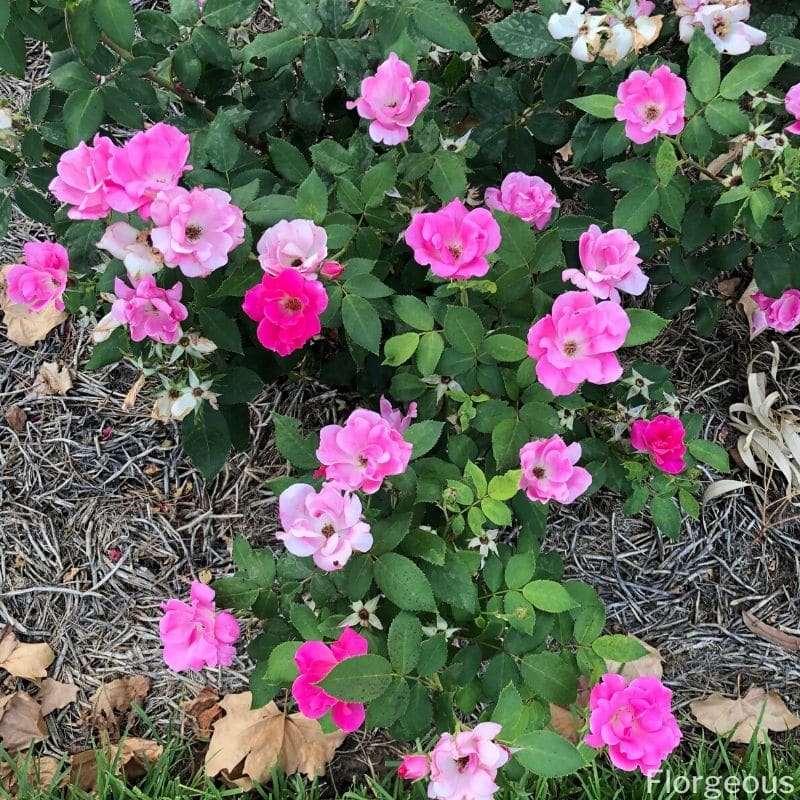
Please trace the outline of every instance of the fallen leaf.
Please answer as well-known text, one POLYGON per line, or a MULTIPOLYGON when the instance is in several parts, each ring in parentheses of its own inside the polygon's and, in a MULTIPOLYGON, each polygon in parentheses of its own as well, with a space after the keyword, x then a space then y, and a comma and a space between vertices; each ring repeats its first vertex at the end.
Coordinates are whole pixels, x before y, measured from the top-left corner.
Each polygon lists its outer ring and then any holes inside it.
MULTIPOLYGON (((26 774, 26 789, 46 790, 54 787, 55 779, 59 773, 62 761, 51 756, 34 757, 30 752, 17 754, 13 766, 5 761, 0 761, 0 786, 13 798, 17 798, 19 794, 19 787, 18 774, 26 774)), ((47 793, 43 790, 43 796, 47 793)))
POLYGON ((751 341, 756 338, 759 334, 754 331, 755 326, 753 320, 755 314, 762 311, 753 299, 753 295, 758 291, 758 287, 754 279, 752 279, 741 295, 737 304, 742 310, 748 321, 749 337, 751 341))
POLYGON ((7 751, 12 753, 29 746, 34 743, 45 740, 48 736, 48 731, 44 722, 41 708, 35 700, 24 692, 15 692, 0 698, 0 744, 7 751))
POLYGON ((4 417, 7 423, 15 432, 20 433, 24 432, 27 420, 27 414, 20 406, 12 405, 5 410, 4 417))
POLYGON ((6 627, 0 636, 0 669, 4 669, 13 676, 30 680, 36 680, 46 677, 48 667, 54 661, 55 656, 50 646, 44 643, 30 644, 19 642, 10 627, 6 627))
POLYGON ((198 737, 205 739, 211 738, 213 722, 224 712, 219 704, 220 697, 216 689, 207 686, 202 688, 195 698, 184 703, 183 710, 193 721, 193 726, 198 737))
POLYGON ((762 688, 751 685, 744 697, 736 699, 727 698, 717 692, 702 700, 693 701, 690 706, 693 715, 702 726, 713 732, 726 735, 732 732, 731 741, 740 743, 749 744, 755 734, 761 744, 769 739, 767 731, 783 732, 791 730, 800 725, 800 720, 790 712, 781 698, 773 693, 768 693, 762 688))
POLYGON ((550 724, 553 730, 576 745, 580 739, 579 730, 586 721, 586 710, 589 704, 590 690, 588 679, 582 675, 579 679, 576 701, 574 707, 560 706, 550 703, 549 708, 551 717, 550 724))
POLYGON ((98 768, 105 769, 106 764, 111 764, 115 775, 123 773, 127 779, 134 780, 145 775, 151 765, 157 762, 163 754, 163 747, 155 742, 145 739, 129 737, 117 745, 108 743, 101 751, 89 750, 80 752, 72 756, 71 768, 68 783, 85 792, 94 792, 98 786, 98 768))
POLYGON ((721 479, 710 484, 704 493, 702 499, 702 503, 707 503, 719 497, 749 486, 751 485, 744 481, 725 479, 721 479))
POLYGON ((800 652, 800 637, 786 633, 757 619, 750 611, 742 610, 743 621, 747 628, 756 635, 769 641, 790 652, 800 652))
POLYGON ((59 367, 56 362, 48 362, 41 366, 26 400, 49 396, 63 396, 74 386, 68 367, 59 367))
POLYGON ((7 328, 6 337, 11 341, 22 346, 31 346, 45 338, 49 332, 67 319, 66 311, 59 311, 51 304, 41 311, 29 313, 26 307, 11 302, 6 293, 6 286, 5 273, 14 265, 6 265, 0 269, 0 310, 3 314, 3 320, 7 328))
POLYGON ((735 277, 733 278, 719 280, 716 286, 717 290, 722 297, 727 300, 732 300, 737 297, 740 293, 743 282, 742 278, 735 277))
POLYGON ((130 388, 125 397, 122 404, 122 409, 128 411, 132 410, 134 408, 139 392, 146 382, 146 378, 144 374, 141 374, 130 388))
POLYGON ((220 776, 229 784, 250 790, 255 783, 268 783, 273 768, 278 766, 287 774, 302 773, 311 778, 324 774, 326 766, 345 737, 343 732, 323 734, 319 723, 298 713, 287 715, 272 702, 262 708, 251 710, 252 693, 245 692, 226 696, 219 702, 226 715, 215 722, 205 761, 205 772, 210 777, 220 776))
POLYGON ((648 651, 647 655, 623 665, 619 662, 606 659, 606 667, 609 672, 620 673, 629 682, 638 677, 653 677, 661 679, 663 675, 662 657, 658 650, 636 637, 630 636, 634 639, 648 651))
POLYGON ((129 677, 118 679, 102 685, 97 689, 90 699, 90 720, 93 726, 99 730, 107 732, 110 738, 117 739, 124 726, 125 718, 133 703, 137 703, 145 698, 150 690, 151 680, 142 674, 129 677))
POLYGON ((564 162, 568 162, 571 160, 573 153, 572 141, 570 140, 564 145, 560 148, 555 151, 561 158, 564 162))
POLYGON ((46 716, 56 710, 63 708, 77 700, 78 688, 75 684, 59 682, 51 678, 46 678, 42 683, 40 689, 35 698, 40 704, 43 716, 46 716))

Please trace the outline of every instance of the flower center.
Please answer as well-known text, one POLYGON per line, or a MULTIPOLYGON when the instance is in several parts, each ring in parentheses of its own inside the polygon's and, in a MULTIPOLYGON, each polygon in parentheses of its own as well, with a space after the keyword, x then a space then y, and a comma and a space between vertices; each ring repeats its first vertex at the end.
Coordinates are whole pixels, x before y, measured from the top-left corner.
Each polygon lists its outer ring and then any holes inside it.
POLYGON ((565 342, 563 346, 563 354, 568 357, 572 357, 576 354, 578 350, 578 346, 576 342, 570 340, 565 342))
POLYGON ((298 258, 296 258, 292 261, 291 266, 295 268, 296 268, 301 266, 303 262, 302 263, 302 259, 298 258))
POLYGON ((362 608, 358 613, 359 619, 363 621, 369 621, 370 612, 366 608, 362 608))
POLYGON ((533 475, 538 479, 543 479, 546 473, 545 470, 542 466, 537 466, 533 468, 533 475))
POLYGON ((459 244, 452 244, 447 247, 448 252, 456 259, 460 258, 462 251, 462 246, 459 244))
POLYGON ((326 539, 331 537, 336 531, 332 523, 326 523, 322 528, 321 532, 325 537, 326 539))
POLYGON ((185 336, 179 339, 179 344, 180 346, 185 348, 189 346, 190 342, 189 338, 185 336))
POLYGON ((192 393, 194 397, 202 397, 203 393, 203 389, 199 387, 195 387, 192 393))
POLYGON ((179 392, 175 389, 170 389, 168 392, 168 396, 169 398, 174 400, 180 397, 180 392, 179 392))
POLYGON ((195 224, 191 224, 186 227, 186 237, 191 241, 195 241, 199 239, 202 234, 202 229, 199 225, 195 224))
POLYGON ((631 28, 635 27, 636 19, 634 16, 629 16, 624 17, 623 23, 626 27, 631 28))
POLYGON ((296 312, 300 311, 302 307, 302 303, 299 298, 293 297, 287 297, 283 302, 284 307, 287 311, 296 312))
POLYGON ((652 122, 658 119, 661 114, 661 108, 656 104, 648 104, 645 109, 645 113, 644 115, 647 122, 652 122))
POLYGON ((468 766, 469 762, 469 756, 464 756, 459 758, 455 759, 455 764, 457 765, 459 772, 463 772, 466 767, 468 766))
POLYGON ((721 14, 718 14, 713 17, 712 29, 715 35, 721 38, 723 38, 729 34, 731 29, 731 25, 727 17, 721 14))

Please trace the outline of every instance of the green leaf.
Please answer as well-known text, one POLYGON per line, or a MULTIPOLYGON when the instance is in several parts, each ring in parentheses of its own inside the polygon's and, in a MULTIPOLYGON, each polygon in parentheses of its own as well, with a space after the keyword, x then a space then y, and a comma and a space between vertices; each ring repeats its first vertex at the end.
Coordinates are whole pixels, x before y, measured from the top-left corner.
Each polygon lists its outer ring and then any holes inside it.
POLYGON ((781 67, 788 59, 788 55, 754 55, 737 62, 722 81, 719 88, 722 97, 731 100, 735 100, 742 96, 746 91, 759 91, 769 83, 781 67))
POLYGON ((690 89, 695 98, 701 102, 706 103, 712 100, 716 95, 720 85, 720 67, 718 59, 703 50, 698 50, 691 59, 687 71, 687 77, 690 89))
POLYGON ((443 203, 447 203, 457 197, 461 197, 465 194, 467 182, 464 158, 455 153, 442 150, 436 153, 429 177, 432 189, 443 203))
POLYGON ((516 337, 500 333, 494 333, 487 337, 484 343, 484 348, 488 354, 498 361, 503 362, 518 362, 527 355, 527 345, 525 341, 516 337))
POLYGON ((403 513, 385 517, 372 524, 371 529, 374 543, 370 553, 376 556, 395 550, 399 544, 403 542, 409 531, 412 517, 411 513, 403 513))
POLYGON ((333 90, 337 80, 337 62, 336 57, 331 47, 325 39, 315 37, 307 41, 303 53, 303 73, 307 81, 323 99, 333 90))
POLYGON ((530 225, 515 215, 498 213, 497 217, 502 236, 501 243, 497 253, 498 258, 507 265, 513 267, 523 267, 530 269, 534 263, 537 241, 530 225))
POLYGON ((0 38, 0 69, 20 79, 25 79, 26 61, 26 47, 24 37, 17 27, 11 22, 4 33, 0 38))
POLYGON ((296 198, 282 195, 273 194, 258 198, 251 203, 245 211, 246 218, 257 225, 267 227, 275 224, 282 219, 291 220, 298 218, 296 198))
POLYGON ((469 308, 457 306, 448 306, 445 314, 444 333, 450 344, 455 350, 461 353, 471 353, 475 354, 479 351, 484 335, 484 329, 483 324, 476 312, 469 308))
POLYGON ((608 179, 614 185, 626 191, 630 191, 643 186, 655 186, 659 180, 658 175, 651 164, 640 158, 631 158, 610 165, 607 170, 608 179))
POLYGON ((417 349, 420 339, 420 335, 415 332, 410 332, 389 338, 384 344, 384 364, 395 367, 404 363, 412 357, 417 349))
POLYGON ((656 155, 655 168, 659 180, 663 184, 668 184, 677 171, 678 161, 673 144, 669 140, 665 139, 659 147, 656 155))
POLYGON ((232 558, 237 567, 247 573, 247 576, 262 588, 269 588, 274 581, 276 572, 274 558, 271 552, 266 548, 254 550, 245 537, 240 534, 235 536, 232 551, 232 558))
POLYGON ((659 198, 657 187, 653 186, 641 186, 634 189, 621 198, 613 211, 613 223, 615 227, 624 228, 631 234, 638 233, 646 229, 651 218, 656 212, 658 208, 659 198))
POLYGON ((342 174, 352 168, 350 153, 340 144, 332 139, 324 139, 324 140, 310 147, 312 160, 315 165, 324 171, 334 175, 342 174))
POLYGON ((216 580, 213 587, 216 593, 216 603, 219 608, 226 609, 250 609, 257 599, 260 591, 258 584, 246 577, 238 575, 216 580))
POLYGON ((388 651, 392 666, 402 675, 409 674, 417 665, 419 658, 419 651, 422 641, 423 634, 421 624, 417 617, 407 612, 400 612, 392 622, 389 629, 387 641, 388 651))
POLYGON ((444 633, 440 633, 423 641, 420 648, 420 653, 417 668, 417 672, 418 676, 423 677, 435 673, 445 665, 447 658, 447 643, 444 633))
POLYGON ((668 320, 651 311, 644 309, 630 309, 625 310, 631 322, 631 326, 622 347, 637 346, 654 340, 668 324, 668 320))
POLYGON ((427 332, 421 336, 419 344, 417 348, 415 361, 417 368, 422 376, 428 376, 435 373, 439 361, 444 351, 444 341, 441 335, 437 332, 427 332))
POLYGON ((521 475, 521 470, 512 470, 500 475, 496 475, 491 478, 488 484, 488 494, 492 499, 500 501, 506 501, 512 499, 519 490, 521 475))
MULTIPOLYGON (((392 296, 393 290, 372 274, 367 273, 355 275, 345 281, 343 289, 347 293, 354 294, 364 298, 372 299, 392 296)), ((347 275, 347 269, 344 274, 347 275)))
POLYGON ((469 29, 455 9, 448 3, 439 2, 435 0, 420 0, 414 8, 411 19, 419 32, 435 44, 458 53, 465 52, 477 52, 477 45, 469 29))
POLYGON ((538 696, 557 705, 565 705, 575 702, 577 691, 577 676, 575 672, 562 656, 552 652, 542 652, 524 657, 520 665, 522 677, 526 685, 538 696))
POLYGON ((131 100, 127 94, 115 86, 107 83, 100 89, 105 110, 109 117, 126 127, 136 130, 143 128, 143 117, 141 112, 131 100))
POLYGON ((181 444, 193 464, 204 477, 209 480, 216 476, 225 464, 231 449, 231 441, 227 423, 222 413, 204 404, 184 419, 181 428, 181 444))
POLYGON ((546 778, 566 776, 580 770, 584 765, 584 760, 577 748, 565 739, 555 733, 544 730, 538 730, 518 738, 514 743, 514 748, 519 748, 514 757, 521 765, 535 774, 546 778))
POLYGON ((394 310, 398 317, 406 324, 415 329, 425 331, 432 331, 434 324, 434 318, 432 313, 426 304, 416 296, 410 295, 402 295, 394 298, 393 303, 394 310))
POLYGON ((286 26, 295 30, 299 33, 316 35, 321 31, 322 22, 315 8, 316 4, 311 4, 305 0, 276 0, 275 9, 279 18, 286 26))
POLYGON ((592 644, 592 650, 601 658, 623 663, 634 661, 647 655, 647 650, 634 638, 626 635, 617 634, 597 637, 592 644))
POLYGON ((510 54, 522 58, 535 58, 555 53, 559 46, 547 30, 547 21, 543 16, 529 12, 514 12, 499 22, 487 25, 489 32, 497 45, 510 54))
POLYGON ((194 90, 196 88, 202 73, 203 66, 194 49, 188 42, 178 45, 172 55, 172 66, 175 73, 181 83, 190 90, 194 90))
POLYGON ((131 343, 129 336, 125 328, 121 327, 114 330, 108 339, 98 344, 93 348, 91 357, 85 365, 85 369, 92 371, 119 362, 130 351, 131 343))
POLYGON ((192 26, 199 20, 201 11, 199 4, 193 0, 170 0, 170 15, 178 24, 186 26, 192 26))
POLYGON ((53 208, 47 198, 35 191, 26 187, 18 186, 14 192, 14 201, 22 212, 28 217, 38 222, 45 224, 49 224, 53 222, 54 215, 53 208))
POLYGON ((280 643, 274 647, 269 656, 266 675, 268 680, 284 685, 289 685, 295 680, 299 672, 294 656, 302 643, 298 641, 289 641, 280 643))
POLYGON ((596 94, 578 98, 569 99, 569 103, 583 111, 590 114, 595 117, 603 119, 615 119, 615 108, 619 103, 618 98, 612 95, 596 94))
POLYGON ((397 553, 385 553, 378 558, 374 566, 374 578, 377 585, 390 601, 403 610, 436 612, 436 605, 430 584, 424 573, 409 559, 397 553))
POLYGON ((314 470, 320 465, 316 455, 317 442, 315 437, 303 438, 300 433, 300 420, 273 412, 271 419, 275 428, 275 444, 279 452, 296 468, 300 470, 314 470))
POLYGON ((397 170, 395 164, 389 160, 385 160, 372 167, 364 174, 361 184, 361 192, 366 208, 376 207, 382 204, 386 193, 392 189, 396 180, 397 170))
POLYGON ((560 613, 575 608, 579 605, 562 585, 552 580, 536 580, 526 585, 522 590, 524 596, 535 607, 540 610, 552 613, 560 613))
POLYGON ((687 447, 690 454, 699 461, 706 464, 718 472, 722 473, 726 473, 730 472, 730 465, 727 451, 722 447, 712 442, 701 439, 696 439, 688 443, 687 447))
POLYGON ((517 418, 504 419, 493 428, 491 436, 492 442, 492 450, 498 470, 505 470, 519 464, 519 452, 521 448, 528 440, 528 433, 524 424, 517 418))
POLYGON ((504 574, 506 586, 510 589, 517 589, 522 587, 532 578, 536 568, 536 561, 533 553, 517 553, 511 557, 506 565, 504 574))
POLYGON ((364 703, 375 699, 385 692, 392 680, 392 667, 386 659, 378 655, 368 654, 348 658, 340 662, 317 684, 326 692, 339 700, 346 702, 364 703))
POLYGON ((207 150, 212 165, 220 171, 226 173, 232 170, 238 161, 243 151, 242 145, 237 138, 231 120, 223 113, 218 113, 208 127, 207 150))
POLYGON ((403 435, 405 439, 413 445, 412 460, 418 458, 432 450, 441 436, 442 431, 444 427, 444 422, 432 420, 426 420, 410 425, 403 435))
POLYGON ((203 21, 207 24, 219 28, 225 28, 235 26, 249 18, 259 6, 259 0, 206 0, 202 10, 203 21))
POLYGON ((327 188, 315 170, 312 169, 298 189, 296 197, 297 205, 297 212, 300 217, 311 220, 318 224, 324 220, 327 214, 328 204, 327 188))
POLYGON ((369 351, 377 355, 380 349, 381 325, 378 315, 371 303, 363 298, 356 295, 346 295, 342 302, 342 318, 345 331, 352 341, 369 351))
POLYGON ((595 638, 601 634, 605 625, 606 617, 606 613, 604 607, 599 604, 581 607, 574 615, 574 634, 576 641, 580 644, 590 644, 595 638))
POLYGON ((113 42, 121 47, 129 50, 133 44, 134 32, 134 14, 132 6, 127 0, 94 0, 91 6, 94 18, 100 28, 113 42))
POLYGON ((402 678, 394 678, 386 691, 374 701, 370 703, 367 710, 366 725, 367 729, 388 727, 404 716, 408 708, 411 694, 407 680, 402 678))
POLYGON ((310 167, 302 153, 291 143, 275 137, 268 136, 270 154, 275 168, 281 176, 292 183, 299 184, 304 180, 310 171, 310 167))
POLYGON ((707 124, 715 131, 723 135, 733 135, 747 132, 749 125, 748 117, 742 112, 737 103, 719 98, 712 101, 706 108, 704 114, 707 124))
POLYGON ((199 311, 199 321, 202 332, 223 350, 234 353, 243 354, 241 338, 237 324, 233 318, 218 308, 205 307, 199 311))
POLYGON ((685 148, 689 154, 702 158, 709 152, 712 142, 712 133, 708 124, 702 116, 698 115, 689 121, 681 135, 681 140, 685 148))
POLYGON ((98 90, 83 89, 71 93, 67 98, 64 104, 62 113, 68 141, 71 147, 76 146, 79 142, 90 138, 95 132, 103 120, 104 112, 104 101, 98 90))
POLYGON ((675 540, 679 538, 681 526, 681 515, 672 498, 657 496, 652 499, 650 503, 650 511, 654 523, 659 530, 670 539, 675 540))
POLYGON ((79 62, 68 62, 53 70, 50 74, 50 79, 56 88, 69 92, 81 89, 91 89, 96 87, 96 80, 87 68, 79 62))
POLYGON ((274 71, 293 62, 296 57, 303 51, 303 38, 294 31, 285 27, 278 30, 263 34, 258 34, 249 44, 242 48, 241 53, 244 62, 248 63, 255 59, 266 59, 269 69, 274 71))

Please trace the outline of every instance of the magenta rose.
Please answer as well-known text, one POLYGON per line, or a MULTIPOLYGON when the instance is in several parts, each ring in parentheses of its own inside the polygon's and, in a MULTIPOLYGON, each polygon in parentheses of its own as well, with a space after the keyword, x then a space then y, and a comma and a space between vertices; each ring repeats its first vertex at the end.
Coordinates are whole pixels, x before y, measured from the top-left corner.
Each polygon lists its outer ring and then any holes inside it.
POLYGON ((754 333, 758 333, 769 327, 781 332, 788 332, 800 325, 800 289, 789 289, 778 298, 770 298, 760 292, 754 293, 752 297, 760 310, 757 317, 753 314, 754 333))
POLYGON ((673 73, 665 64, 650 74, 642 70, 635 70, 618 88, 617 95, 620 101, 615 108, 616 120, 625 121, 625 133, 635 144, 644 144, 656 138, 659 133, 674 136, 681 132, 685 124, 686 83, 683 79, 673 73))
POLYGON ((66 288, 69 265, 68 253, 62 245, 49 242, 28 242, 23 247, 26 263, 13 265, 6 274, 7 292, 9 299, 14 303, 26 306, 29 313, 41 311, 52 303, 57 310, 64 311, 62 296, 66 288))
POLYGON ((145 275, 139 279, 131 279, 131 287, 116 277, 114 285, 116 299, 113 304, 109 316, 118 322, 129 326, 131 339, 136 342, 149 338, 154 341, 164 344, 175 344, 181 336, 180 323, 188 317, 188 311, 180 301, 184 286, 179 282, 169 289, 165 289, 158 286, 153 275, 145 275))
POLYGON ((679 474, 685 467, 684 455, 686 451, 685 436, 685 429, 680 419, 665 415, 659 415, 651 420, 636 420, 631 427, 631 443, 635 450, 648 453, 656 466, 663 471, 672 474, 679 474))

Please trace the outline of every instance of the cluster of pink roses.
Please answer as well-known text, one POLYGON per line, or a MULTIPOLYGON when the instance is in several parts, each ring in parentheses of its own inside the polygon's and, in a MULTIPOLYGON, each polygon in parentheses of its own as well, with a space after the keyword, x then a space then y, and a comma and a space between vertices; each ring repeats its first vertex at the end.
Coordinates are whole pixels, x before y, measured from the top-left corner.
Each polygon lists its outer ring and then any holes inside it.
POLYGON ((67 285, 69 262, 68 253, 62 245, 49 242, 28 242, 23 246, 24 256, 24 263, 11 266, 6 275, 8 297, 13 302, 27 307, 29 314, 40 311, 52 304, 59 311, 65 310, 62 297, 67 285))

